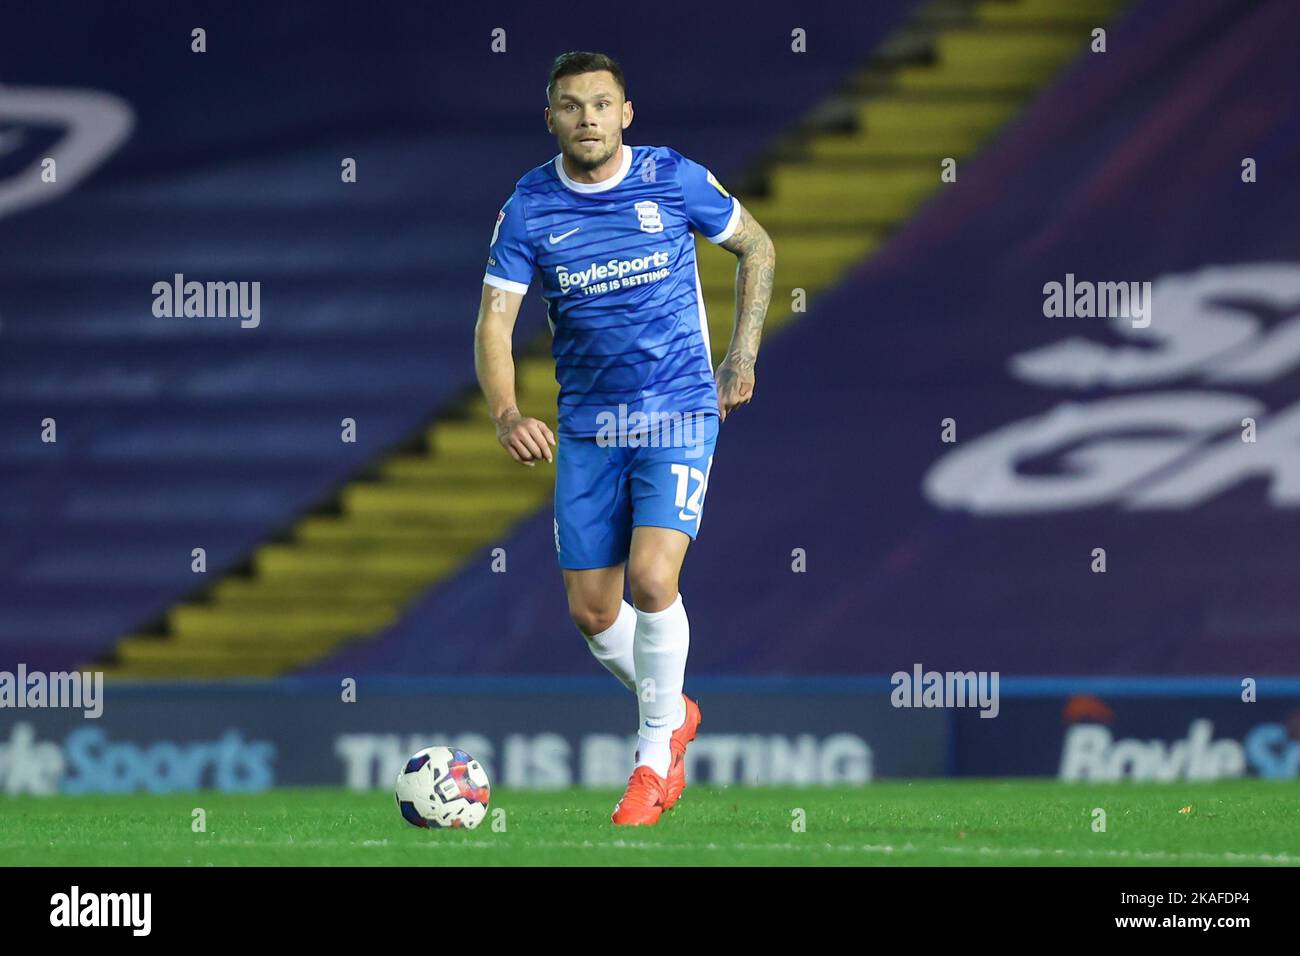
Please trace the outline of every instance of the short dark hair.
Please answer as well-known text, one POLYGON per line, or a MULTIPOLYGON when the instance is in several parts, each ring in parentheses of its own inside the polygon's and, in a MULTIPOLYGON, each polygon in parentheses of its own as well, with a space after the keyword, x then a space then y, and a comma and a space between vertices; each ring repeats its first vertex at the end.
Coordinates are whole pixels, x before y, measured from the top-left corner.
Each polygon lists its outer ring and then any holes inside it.
POLYGON ((618 63, 611 57, 603 53, 572 51, 561 54, 554 60, 546 90, 546 95, 549 102, 558 79, 566 76, 592 72, 607 71, 612 74, 626 101, 627 95, 623 72, 618 63))

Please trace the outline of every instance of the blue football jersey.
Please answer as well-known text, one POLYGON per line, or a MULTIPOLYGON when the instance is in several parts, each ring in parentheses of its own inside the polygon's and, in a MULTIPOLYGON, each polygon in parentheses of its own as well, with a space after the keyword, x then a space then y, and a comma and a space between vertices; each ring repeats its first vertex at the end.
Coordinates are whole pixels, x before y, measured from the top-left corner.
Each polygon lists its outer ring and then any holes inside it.
POLYGON ((558 422, 561 433, 587 437, 601 431, 601 413, 622 414, 718 413, 707 320, 696 263, 693 229, 718 244, 735 232, 741 207, 708 170, 668 147, 624 146, 619 172, 596 185, 570 180, 559 156, 524 175, 499 213, 490 245, 485 284, 523 294, 529 289, 535 270, 540 270, 559 386, 558 422))

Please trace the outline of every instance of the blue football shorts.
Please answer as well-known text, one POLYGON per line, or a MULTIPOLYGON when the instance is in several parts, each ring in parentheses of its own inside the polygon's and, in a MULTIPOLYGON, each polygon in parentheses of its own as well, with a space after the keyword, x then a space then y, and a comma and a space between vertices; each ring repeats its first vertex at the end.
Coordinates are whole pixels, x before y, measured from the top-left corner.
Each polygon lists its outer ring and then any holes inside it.
POLYGON ((644 526, 672 528, 688 534, 693 541, 698 535, 720 422, 717 414, 696 414, 687 429, 663 429, 660 438, 644 444, 646 432, 615 442, 592 436, 559 435, 557 439, 554 529, 560 568, 578 570, 613 566, 628 560, 633 527, 644 526))

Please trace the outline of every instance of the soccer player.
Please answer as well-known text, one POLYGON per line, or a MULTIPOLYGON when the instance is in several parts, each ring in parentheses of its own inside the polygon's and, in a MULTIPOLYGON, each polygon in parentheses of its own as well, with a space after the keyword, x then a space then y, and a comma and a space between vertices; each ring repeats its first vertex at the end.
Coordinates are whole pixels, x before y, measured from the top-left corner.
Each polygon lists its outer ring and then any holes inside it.
POLYGON ((620 66, 605 54, 572 52, 555 59, 547 88, 546 126, 559 142, 560 155, 524 174, 498 215, 490 246, 475 335, 476 369, 503 447, 522 465, 554 462, 556 470, 554 530, 570 613, 594 656, 638 697, 639 733, 633 772, 611 818, 615 824, 655 824, 685 789, 684 753, 701 722, 700 707, 683 692, 690 626, 677 583, 687 547, 698 533, 720 420, 753 397, 756 358, 773 282, 775 253, 767 233, 705 168, 667 147, 624 146, 623 134, 634 118, 620 66), (536 269, 541 275, 558 381, 558 441, 544 422, 522 415, 516 403, 511 339, 518 312, 536 269), (692 230, 737 255, 736 319, 728 352, 714 374, 692 230), (625 570, 634 604, 623 599, 625 570))

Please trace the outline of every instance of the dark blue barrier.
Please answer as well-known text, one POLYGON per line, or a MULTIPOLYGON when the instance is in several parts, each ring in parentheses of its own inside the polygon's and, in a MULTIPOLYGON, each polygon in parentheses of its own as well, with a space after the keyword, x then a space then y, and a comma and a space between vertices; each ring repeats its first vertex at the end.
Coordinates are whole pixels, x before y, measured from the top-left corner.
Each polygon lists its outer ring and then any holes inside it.
MULTIPOLYGON (((242 684, 108 685, 101 718, 86 719, 79 710, 0 709, 0 793, 163 792, 213 787, 224 790, 258 790, 277 785, 331 785, 365 789, 389 786, 409 753, 434 744, 455 745, 483 761, 495 784, 508 787, 619 786, 627 779, 635 746, 635 699, 611 680, 572 678, 406 680, 363 676, 357 680, 355 700, 346 702, 341 680, 294 680, 242 684)), ((943 772, 945 717, 941 712, 912 713, 891 708, 883 681, 756 682, 720 680, 690 687, 702 706, 706 728, 688 753, 688 769, 694 781, 730 785, 864 784, 877 777, 930 776, 943 772)))
MULTIPOLYGON (((483 761, 496 785, 516 788, 618 787, 631 770, 635 702, 612 679, 563 677, 391 678, 362 676, 350 701, 341 680, 303 679, 240 683, 108 685, 100 718, 88 719, 76 710, 0 709, 0 793, 168 792, 210 788, 243 792, 288 784, 386 788, 409 753, 436 743, 458 746, 483 761)), ((981 718, 975 708, 898 708, 891 703, 892 682, 885 678, 719 679, 689 682, 704 712, 704 728, 689 752, 688 773, 695 782, 739 786, 860 785, 881 778, 1026 775, 1086 780, 1200 780, 1239 776, 1300 777, 1300 679, 1261 679, 1255 703, 1242 702, 1240 680, 1008 679, 1001 682, 996 718, 981 718)))

